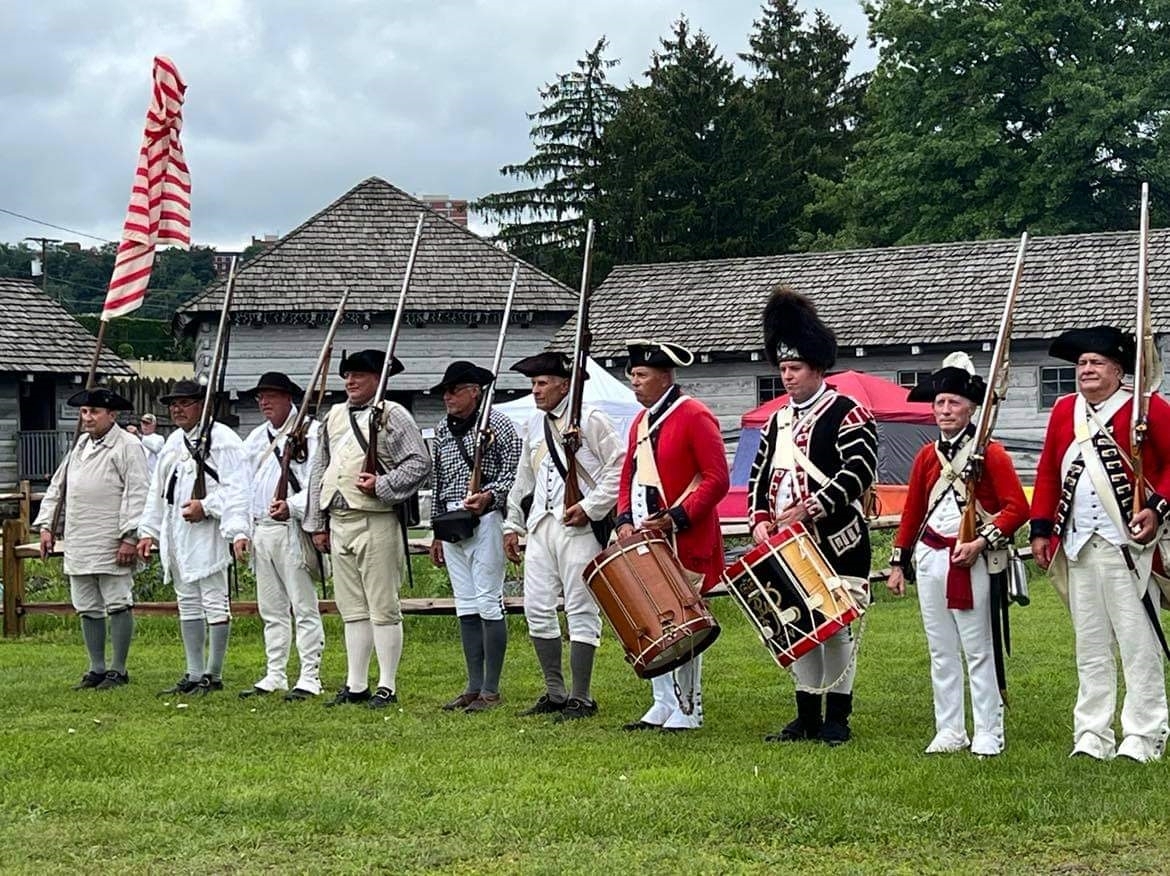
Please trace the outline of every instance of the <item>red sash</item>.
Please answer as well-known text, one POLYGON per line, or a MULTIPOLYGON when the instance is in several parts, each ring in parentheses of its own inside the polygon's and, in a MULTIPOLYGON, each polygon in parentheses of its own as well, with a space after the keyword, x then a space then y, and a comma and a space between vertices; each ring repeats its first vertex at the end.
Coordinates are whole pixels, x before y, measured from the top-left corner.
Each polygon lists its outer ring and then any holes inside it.
MULTIPOLYGON (((956 565, 952 562, 949 566, 946 582, 946 598, 948 610, 970 610, 974 608, 970 569, 956 565)), ((946 549, 949 555, 957 543, 957 538, 943 536, 929 526, 923 531, 922 544, 932 549, 946 549)))

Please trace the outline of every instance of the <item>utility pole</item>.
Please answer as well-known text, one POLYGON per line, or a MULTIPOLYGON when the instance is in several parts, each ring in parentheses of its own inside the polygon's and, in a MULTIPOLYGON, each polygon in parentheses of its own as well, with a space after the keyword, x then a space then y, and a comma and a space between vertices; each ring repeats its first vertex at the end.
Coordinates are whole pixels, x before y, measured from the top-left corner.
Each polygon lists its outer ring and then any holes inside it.
POLYGON ((42 237, 27 237, 23 240, 33 242, 39 242, 41 246, 42 291, 48 294, 48 282, 49 278, 47 254, 49 244, 61 243, 61 240, 42 237))

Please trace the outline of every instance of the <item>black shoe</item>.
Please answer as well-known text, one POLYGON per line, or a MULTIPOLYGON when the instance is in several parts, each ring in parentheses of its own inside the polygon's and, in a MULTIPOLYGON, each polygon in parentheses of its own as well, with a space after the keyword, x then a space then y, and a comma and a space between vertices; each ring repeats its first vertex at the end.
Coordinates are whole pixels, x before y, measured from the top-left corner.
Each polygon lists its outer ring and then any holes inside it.
POLYGON ((800 690, 795 692, 797 712, 796 718, 776 733, 765 736, 764 742, 791 742, 818 739, 823 725, 823 707, 824 699, 822 695, 800 690))
POLYGON ((830 721, 826 721, 819 735, 818 739, 831 747, 836 747, 847 743, 851 738, 851 731, 847 722, 830 721))
POLYGON ((366 707, 373 709, 384 709, 392 704, 396 704, 398 700, 395 693, 388 688, 384 687, 378 687, 372 697, 370 697, 366 707))
POLYGON ((325 707, 331 707, 346 704, 368 702, 371 698, 371 693, 368 688, 359 692, 352 692, 348 686, 343 686, 337 693, 333 700, 324 703, 325 707))
POLYGON ((769 734, 764 737, 764 742, 788 742, 803 741, 816 738, 816 736, 810 735, 804 722, 800 718, 796 718, 776 733, 769 734))
POLYGON ((299 687, 295 687, 286 693, 283 699, 286 702, 296 702, 311 699, 317 695, 310 691, 299 687))
POLYGON ((817 738, 832 747, 843 745, 851 739, 851 731, 849 725, 849 718, 852 712, 852 694, 829 693, 826 698, 826 706, 824 724, 817 738))
POLYGON ((106 672, 101 672, 87 671, 82 677, 78 684, 75 685, 71 688, 76 691, 79 690, 96 688, 103 682, 106 677, 106 672))
POLYGON ((192 679, 188 676, 184 675, 171 687, 158 693, 158 696, 174 695, 179 694, 179 695, 191 693, 199 687, 199 680, 192 679))
POLYGON ((588 718, 597 714, 598 709, 597 702, 574 697, 570 697, 561 713, 554 717, 554 721, 560 722, 588 718))
POLYGON ((197 696, 205 696, 213 692, 223 691, 224 687, 222 680, 214 679, 210 674, 204 674, 200 679, 195 689, 191 691, 192 695, 197 696))
POLYGON ((533 706, 518 713, 521 716, 528 716, 542 714, 547 714, 563 712, 567 705, 567 700, 554 700, 544 693, 533 706))
POLYGON ((256 686, 243 691, 240 691, 238 695, 240 699, 246 699, 254 697, 262 697, 268 695, 273 692, 256 686))
POLYGON ((117 687, 123 686, 129 683, 129 678, 128 673, 111 670, 106 672, 104 678, 95 688, 101 690, 111 689, 117 687))
POLYGON ((663 726, 639 720, 627 723, 622 726, 622 730, 632 732, 650 730, 661 730, 663 726))

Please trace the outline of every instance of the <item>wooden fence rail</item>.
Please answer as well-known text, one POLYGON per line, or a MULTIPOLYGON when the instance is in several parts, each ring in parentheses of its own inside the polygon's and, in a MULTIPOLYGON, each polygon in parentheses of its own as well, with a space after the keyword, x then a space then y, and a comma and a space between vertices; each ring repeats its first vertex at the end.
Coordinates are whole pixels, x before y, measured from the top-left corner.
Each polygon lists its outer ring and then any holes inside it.
MULTIPOLYGON (((66 602, 28 602, 26 596, 23 564, 25 560, 39 558, 39 543, 30 541, 27 513, 22 518, 5 520, 3 524, 3 636, 8 637, 24 635, 24 618, 31 614, 68 615, 74 612, 72 605, 66 602)), ((454 600, 448 597, 401 598, 403 614, 432 615, 454 615, 455 609, 454 600)), ((155 615, 177 615, 177 605, 173 602, 138 603, 134 607, 135 613, 155 615)), ((745 538, 750 534, 746 520, 730 520, 723 523, 724 538, 745 538)), ((241 616, 258 614, 257 605, 255 601, 232 601, 232 613, 241 616)), ((885 516, 870 519, 871 530, 895 528, 898 522, 898 516, 885 516)), ((424 555, 429 552, 430 536, 410 539, 411 555, 424 555)), ((504 597, 504 608, 507 613, 522 613, 523 597, 504 597)), ((321 613, 329 614, 338 612, 333 600, 320 600, 321 613)), ((883 581, 888 575, 888 568, 871 571, 870 581, 883 581)), ((63 542, 58 541, 51 555, 60 556, 63 552, 63 542)), ((722 587, 716 587, 708 596, 726 595, 722 587)))

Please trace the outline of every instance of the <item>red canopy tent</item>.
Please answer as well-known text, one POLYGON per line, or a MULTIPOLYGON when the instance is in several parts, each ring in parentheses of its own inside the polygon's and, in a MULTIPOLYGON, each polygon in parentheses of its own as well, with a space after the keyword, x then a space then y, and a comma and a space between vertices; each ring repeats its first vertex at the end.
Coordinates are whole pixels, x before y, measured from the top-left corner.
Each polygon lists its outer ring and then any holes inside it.
MULTIPOLYGON (((935 425, 931 404, 907 401, 908 389, 884 378, 862 372, 845 371, 827 376, 825 383, 869 409, 878 422, 915 423, 930 426, 935 425)), ((760 429, 765 425, 770 416, 789 401, 786 393, 744 414, 741 420, 741 427, 760 429)))
MULTIPOLYGON (((931 404, 906 401, 908 389, 878 376, 855 371, 846 371, 827 376, 826 382, 841 393, 854 399, 873 413, 878 429, 878 513, 891 514, 901 511, 910 464, 918 449, 934 437, 935 424, 931 404)), ((747 512, 746 487, 752 463, 759 445, 761 430, 773 414, 789 400, 786 393, 742 415, 740 440, 732 467, 731 489, 718 508, 721 519, 743 518, 747 512)))

